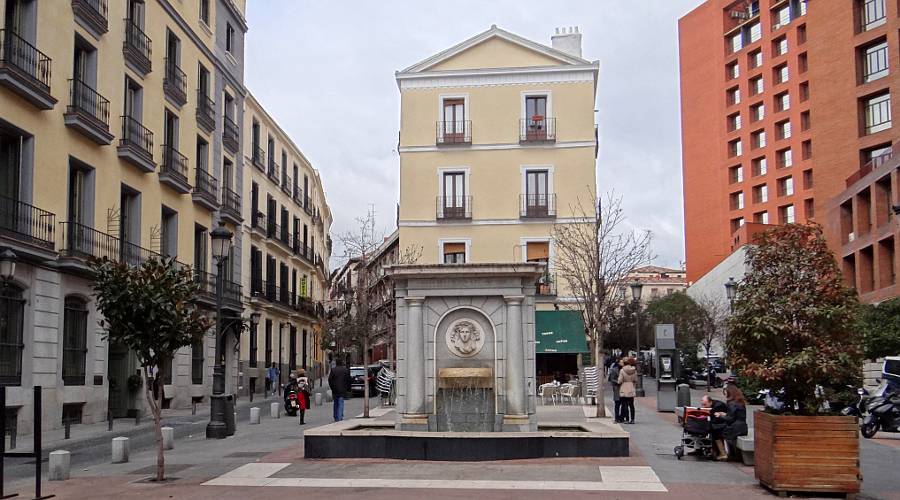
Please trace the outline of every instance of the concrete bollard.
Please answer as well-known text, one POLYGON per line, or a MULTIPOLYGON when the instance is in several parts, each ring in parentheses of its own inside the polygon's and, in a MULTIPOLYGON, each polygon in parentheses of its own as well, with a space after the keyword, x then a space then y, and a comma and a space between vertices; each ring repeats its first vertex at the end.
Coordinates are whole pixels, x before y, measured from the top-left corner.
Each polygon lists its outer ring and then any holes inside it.
POLYGON ((271 418, 276 419, 280 418, 281 416, 280 410, 280 406, 278 402, 273 402, 270 406, 270 414, 271 418))
POLYGON ((315 402, 316 406, 321 406, 323 403, 323 396, 321 392, 319 392, 315 394, 315 402))
POLYGON ((260 424, 260 408, 256 407, 251 407, 250 410, 250 418, 249 423, 252 424, 260 424))
POLYGON ((112 463, 127 463, 129 460, 129 438, 125 437, 117 437, 112 439, 112 463))
POLYGON ((163 444, 163 448, 166 450, 174 449, 174 428, 170 427, 162 427, 161 430, 163 444))
POLYGON ((333 394, 331 390, 330 389, 326 391, 325 400, 327 402, 332 402, 333 400, 333 394))
POLYGON ((49 453, 49 481, 62 481, 70 479, 70 452, 63 450, 57 450, 49 453))

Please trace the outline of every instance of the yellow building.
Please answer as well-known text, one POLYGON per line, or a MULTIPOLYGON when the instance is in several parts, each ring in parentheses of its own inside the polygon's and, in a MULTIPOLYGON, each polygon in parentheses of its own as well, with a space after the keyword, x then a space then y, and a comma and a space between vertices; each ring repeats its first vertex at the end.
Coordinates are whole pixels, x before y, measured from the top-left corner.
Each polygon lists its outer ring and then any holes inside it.
MULTIPOLYGON (((10 247, 19 257, 15 275, 0 294, 0 383, 9 386, 7 404, 16 412, 20 432, 30 431, 31 385, 44 386, 45 427, 60 427, 64 418, 77 422, 91 422, 141 411, 144 397, 128 381, 138 367, 126 349, 103 341, 87 275, 87 258, 105 256, 135 264, 160 253, 192 266, 205 291, 201 302, 211 308, 215 267, 211 262, 208 232, 221 221, 236 234, 235 243, 240 247, 242 161, 240 124, 243 105, 243 40, 246 29, 243 0, 69 0, 0 0, 0 247, 10 247)), ((209 336, 203 344, 182 351, 161 373, 168 405, 184 407, 209 395, 213 341, 209 336)), ((236 254, 226 264, 226 308, 231 316, 241 314, 240 260, 236 254)))
POLYGON ((324 372, 324 355, 320 346, 321 322, 324 312, 322 304, 326 294, 331 246, 329 231, 332 220, 320 176, 296 145, 252 95, 247 96, 244 113, 244 150, 245 154, 244 189, 245 208, 243 249, 244 289, 250 291, 245 305, 251 314, 259 314, 259 321, 241 347, 242 372, 246 380, 245 391, 264 393, 265 369, 274 363, 280 368, 281 382, 286 382, 290 372, 300 368, 307 370, 309 376, 319 378, 324 372))
MULTIPOLYGON (((554 245, 550 234, 555 223, 577 223, 585 215, 572 209, 579 198, 592 211, 591 194, 596 192, 595 166, 597 143, 594 109, 600 63, 581 58, 581 35, 577 29, 557 30, 550 48, 495 27, 396 73, 401 99, 399 232, 401 248, 422 248, 420 263, 502 263, 532 261, 549 262, 548 274, 536 284, 536 310, 549 312, 548 321, 553 321, 554 303, 567 301, 564 285, 557 288, 553 272, 554 245)), ((583 332, 568 332, 575 337, 571 345, 583 345, 583 332)), ((538 340, 541 340, 542 313, 537 314, 538 340)), ((540 372, 542 346, 538 346, 540 372)))

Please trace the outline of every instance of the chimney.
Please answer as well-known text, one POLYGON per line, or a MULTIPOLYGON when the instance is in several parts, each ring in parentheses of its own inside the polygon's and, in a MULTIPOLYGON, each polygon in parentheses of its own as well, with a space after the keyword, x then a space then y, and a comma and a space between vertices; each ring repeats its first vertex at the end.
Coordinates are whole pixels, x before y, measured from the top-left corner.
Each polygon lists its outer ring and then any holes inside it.
POLYGON ((551 38, 552 46, 555 49, 576 57, 582 58, 582 35, 579 31, 579 27, 568 27, 556 28, 555 33, 551 38))

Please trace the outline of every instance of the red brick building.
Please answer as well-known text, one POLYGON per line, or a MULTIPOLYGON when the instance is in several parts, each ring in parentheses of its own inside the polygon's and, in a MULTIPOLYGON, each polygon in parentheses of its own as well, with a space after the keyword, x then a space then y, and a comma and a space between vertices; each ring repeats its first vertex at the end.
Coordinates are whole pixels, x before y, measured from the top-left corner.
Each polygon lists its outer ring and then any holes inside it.
POLYGON ((900 65, 900 20, 897 0, 739 0, 708 0, 679 20, 682 105, 683 161, 686 246, 688 281, 695 281, 731 253, 733 234, 745 223, 777 224, 812 219, 824 224, 832 248, 838 253, 842 243, 840 224, 830 224, 826 219, 832 199, 847 189, 847 179, 870 161, 887 153, 898 136, 892 125, 892 95, 899 91, 896 73, 900 65))

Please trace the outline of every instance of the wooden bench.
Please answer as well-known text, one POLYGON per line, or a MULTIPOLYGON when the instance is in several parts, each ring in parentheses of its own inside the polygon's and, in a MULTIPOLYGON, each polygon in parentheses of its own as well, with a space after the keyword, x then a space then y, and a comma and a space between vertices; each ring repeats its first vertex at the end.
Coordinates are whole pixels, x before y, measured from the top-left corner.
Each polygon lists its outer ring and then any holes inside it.
POLYGON ((746 436, 741 436, 736 439, 736 447, 741 453, 741 458, 744 465, 753 466, 754 464, 754 454, 755 448, 754 437, 752 433, 751 433, 746 436))

